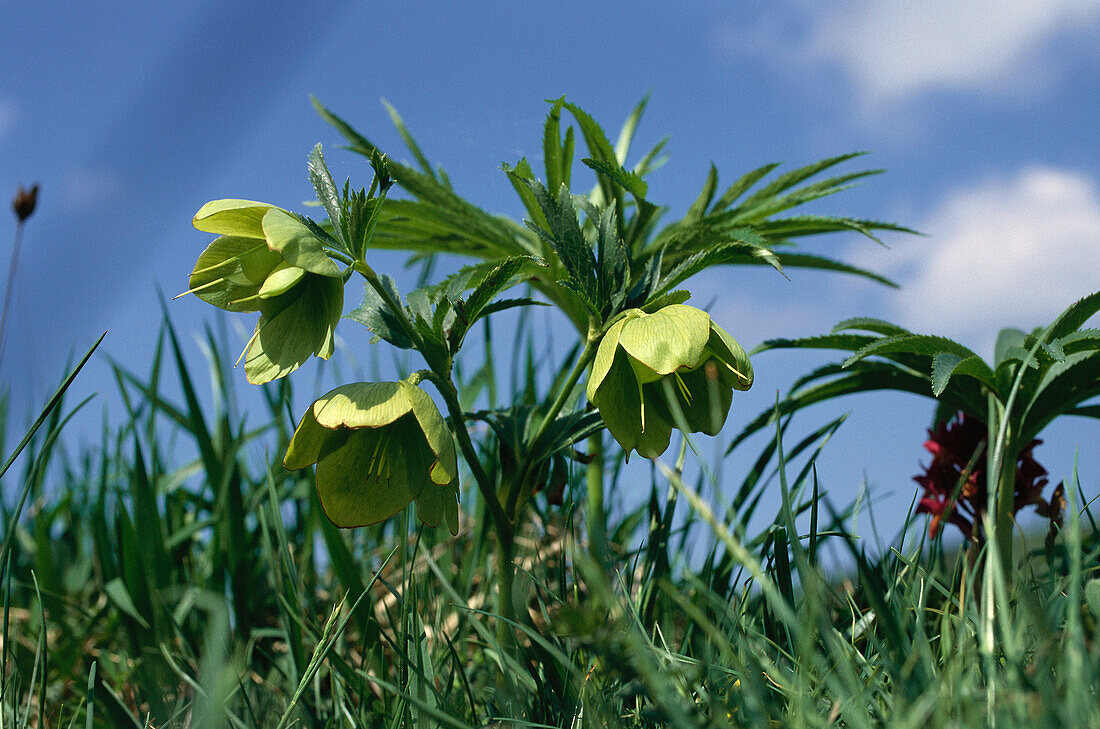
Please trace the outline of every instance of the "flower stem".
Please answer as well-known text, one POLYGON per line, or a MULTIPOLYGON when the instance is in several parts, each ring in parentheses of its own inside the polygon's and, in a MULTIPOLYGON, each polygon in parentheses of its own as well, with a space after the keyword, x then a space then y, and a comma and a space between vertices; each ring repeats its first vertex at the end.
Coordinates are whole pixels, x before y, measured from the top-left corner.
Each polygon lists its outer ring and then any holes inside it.
POLYGON ((7 284, 5 291, 2 312, 0 316, 0 363, 2 363, 10 305, 21 243, 24 220, 19 220, 16 227, 11 260, 8 271, 7 284))
POLYGON ((510 487, 507 500, 506 511, 510 518, 514 519, 519 497, 532 468, 536 465, 532 456, 537 451, 537 447, 549 427, 564 407, 575 386, 596 354, 599 337, 590 334, 580 355, 571 372, 539 424, 530 443, 530 447, 514 482, 510 487))

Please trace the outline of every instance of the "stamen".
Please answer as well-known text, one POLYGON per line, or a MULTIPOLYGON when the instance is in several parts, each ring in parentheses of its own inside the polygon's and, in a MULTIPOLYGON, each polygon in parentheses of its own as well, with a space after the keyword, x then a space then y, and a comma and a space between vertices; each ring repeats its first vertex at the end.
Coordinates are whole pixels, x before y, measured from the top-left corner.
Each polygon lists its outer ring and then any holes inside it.
POLYGON ((673 373, 675 377, 679 391, 689 406, 693 399, 690 392, 687 387, 680 374, 679 371, 673 373))

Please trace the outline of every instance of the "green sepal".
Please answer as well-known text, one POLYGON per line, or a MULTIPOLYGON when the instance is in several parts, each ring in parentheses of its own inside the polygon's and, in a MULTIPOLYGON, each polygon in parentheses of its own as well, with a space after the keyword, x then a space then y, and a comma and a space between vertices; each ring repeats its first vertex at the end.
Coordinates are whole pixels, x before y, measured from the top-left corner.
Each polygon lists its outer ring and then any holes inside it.
POLYGON ((307 273, 300 283, 288 292, 274 298, 262 300, 260 306, 261 315, 254 335, 245 354, 245 370, 248 381, 254 384, 262 384, 282 377, 297 369, 313 354, 327 360, 334 351, 334 331, 342 313, 343 299, 343 282, 339 279, 307 273))

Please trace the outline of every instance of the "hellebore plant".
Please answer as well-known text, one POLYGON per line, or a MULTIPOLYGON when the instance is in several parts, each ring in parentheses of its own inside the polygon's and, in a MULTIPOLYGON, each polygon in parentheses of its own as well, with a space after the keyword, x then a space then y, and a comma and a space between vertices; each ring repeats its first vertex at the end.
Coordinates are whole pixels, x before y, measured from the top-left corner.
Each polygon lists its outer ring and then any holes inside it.
MULTIPOLYGON (((1100 291, 1073 303, 1048 326, 1026 333, 1017 329, 1003 329, 997 338, 993 362, 988 363, 965 346, 945 337, 915 334, 899 326, 875 319, 854 319, 839 323, 829 335, 791 340, 774 340, 763 343, 755 351, 786 348, 836 349, 852 352, 844 362, 824 366, 800 378, 776 411, 782 415, 834 397, 874 390, 898 390, 933 397, 938 403, 933 420, 934 433, 960 411, 986 428, 983 471, 991 483, 985 509, 973 513, 990 515, 990 530, 982 529, 983 538, 994 539, 1004 569, 1011 568, 1013 516, 1021 506, 1042 501, 1033 489, 1046 484, 1034 479, 1022 501, 1017 492, 1022 465, 1034 470, 1027 457, 1038 436, 1054 419, 1067 415, 1100 418, 1100 405, 1087 402, 1100 394, 1100 330, 1083 327, 1100 309, 1100 291)), ((773 411, 760 414, 732 442, 729 450, 773 419, 773 411)), ((1052 515, 1058 496, 1046 502, 1048 515, 1052 515)))
POLYGON ((337 189, 318 145, 309 158, 310 179, 328 220, 319 222, 265 203, 226 199, 206 204, 194 218, 195 228, 219 235, 202 253, 190 277, 188 292, 225 311, 261 313, 244 355, 247 379, 259 384, 287 376, 313 355, 326 359, 334 353, 334 330, 342 315, 343 287, 357 273, 365 283, 364 303, 346 316, 396 348, 416 351, 426 367, 401 382, 343 384, 309 405, 285 453, 284 466, 295 471, 316 464, 315 483, 325 514, 341 528, 379 523, 415 502, 418 518, 429 528, 445 521, 453 534, 459 528, 459 451, 465 462, 497 540, 499 614, 511 617, 515 535, 525 507, 540 490, 559 503, 574 473, 569 461, 588 463, 588 533, 594 554, 605 554, 602 429, 606 427, 626 451, 655 459, 667 449, 673 429, 717 435, 731 406, 732 392, 750 387, 754 371, 742 347, 704 311, 684 305, 690 294, 679 286, 711 265, 742 264, 820 268, 885 279, 832 260, 791 250, 799 237, 842 231, 904 230, 888 224, 837 217, 780 216, 802 203, 840 191, 872 170, 802 184, 854 155, 839 156, 788 173, 756 188, 776 165, 749 172, 719 195, 713 166, 700 195, 683 219, 658 227, 663 209, 648 201, 644 177, 663 163, 659 145, 628 170, 625 164, 644 102, 633 111, 614 148, 592 117, 561 99, 552 102, 543 131, 544 182, 524 159, 503 168, 528 213, 523 224, 485 213, 457 195, 443 171, 433 170, 394 111, 390 113, 421 169, 390 162, 357 131, 318 104, 320 113, 369 159, 375 175, 369 190, 337 189), (514 404, 472 412, 462 405, 478 396, 456 378, 456 362, 470 329, 481 321, 489 337, 491 316, 508 308, 552 304, 576 327, 579 338, 542 398, 534 367, 514 404), (367 252, 371 246, 406 249, 430 266, 436 253, 455 253, 478 259, 464 269, 403 296, 392 278, 374 271, 367 252), (576 129, 562 130, 563 111, 571 113, 591 156, 582 161, 596 176, 587 196, 571 193, 576 129), (469 426, 474 419, 489 424, 486 441, 475 446, 469 426), (386 198, 394 182, 410 194, 408 199, 386 198), (436 388, 446 419, 421 384, 436 388), (522 284, 523 294, 503 299, 501 293, 522 284), (589 406, 580 398, 586 373, 589 406))

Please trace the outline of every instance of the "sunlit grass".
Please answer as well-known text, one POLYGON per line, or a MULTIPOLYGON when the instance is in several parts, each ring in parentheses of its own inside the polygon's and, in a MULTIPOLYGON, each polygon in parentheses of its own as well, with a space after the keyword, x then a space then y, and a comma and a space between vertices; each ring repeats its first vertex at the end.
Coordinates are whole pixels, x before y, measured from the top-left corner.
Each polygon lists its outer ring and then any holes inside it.
MULTIPOLYGON (((708 497, 682 478, 690 450, 631 490, 647 496, 607 528, 613 547, 610 571, 589 561, 579 503, 584 485, 569 483, 563 507, 549 506, 541 494, 517 538, 514 624, 498 629, 493 539, 473 490, 464 494, 463 532, 420 528, 407 510, 384 526, 338 531, 323 517, 310 479, 256 453, 282 454, 292 427, 287 411, 288 383, 269 387, 265 423, 247 428, 218 395, 205 406, 169 328, 149 375, 116 371, 131 407, 127 423, 104 431, 97 449, 64 456, 62 428, 75 407, 62 401, 29 439, 20 470, 5 474, 4 549, 2 726, 174 727, 785 726, 826 727, 1090 726, 1100 722, 1097 545, 1080 484, 1066 483, 1071 508, 1055 544, 1034 549, 1010 570, 985 554, 949 553, 922 539, 924 521, 913 521, 893 550, 869 556, 844 536, 846 514, 833 515, 817 488, 812 464, 838 420, 796 444, 773 441, 748 474, 733 474, 732 507, 708 497), (782 495, 780 511, 759 533, 743 532, 763 490, 782 495), (851 571, 826 572, 818 556, 826 544, 847 552, 851 571), (702 559, 686 559, 688 541, 714 546, 702 559), (26 488, 23 513, 9 501, 26 488), (182 462, 170 453, 195 453, 196 461, 182 462)), ((209 341, 216 382, 227 376, 217 343, 209 341)))

